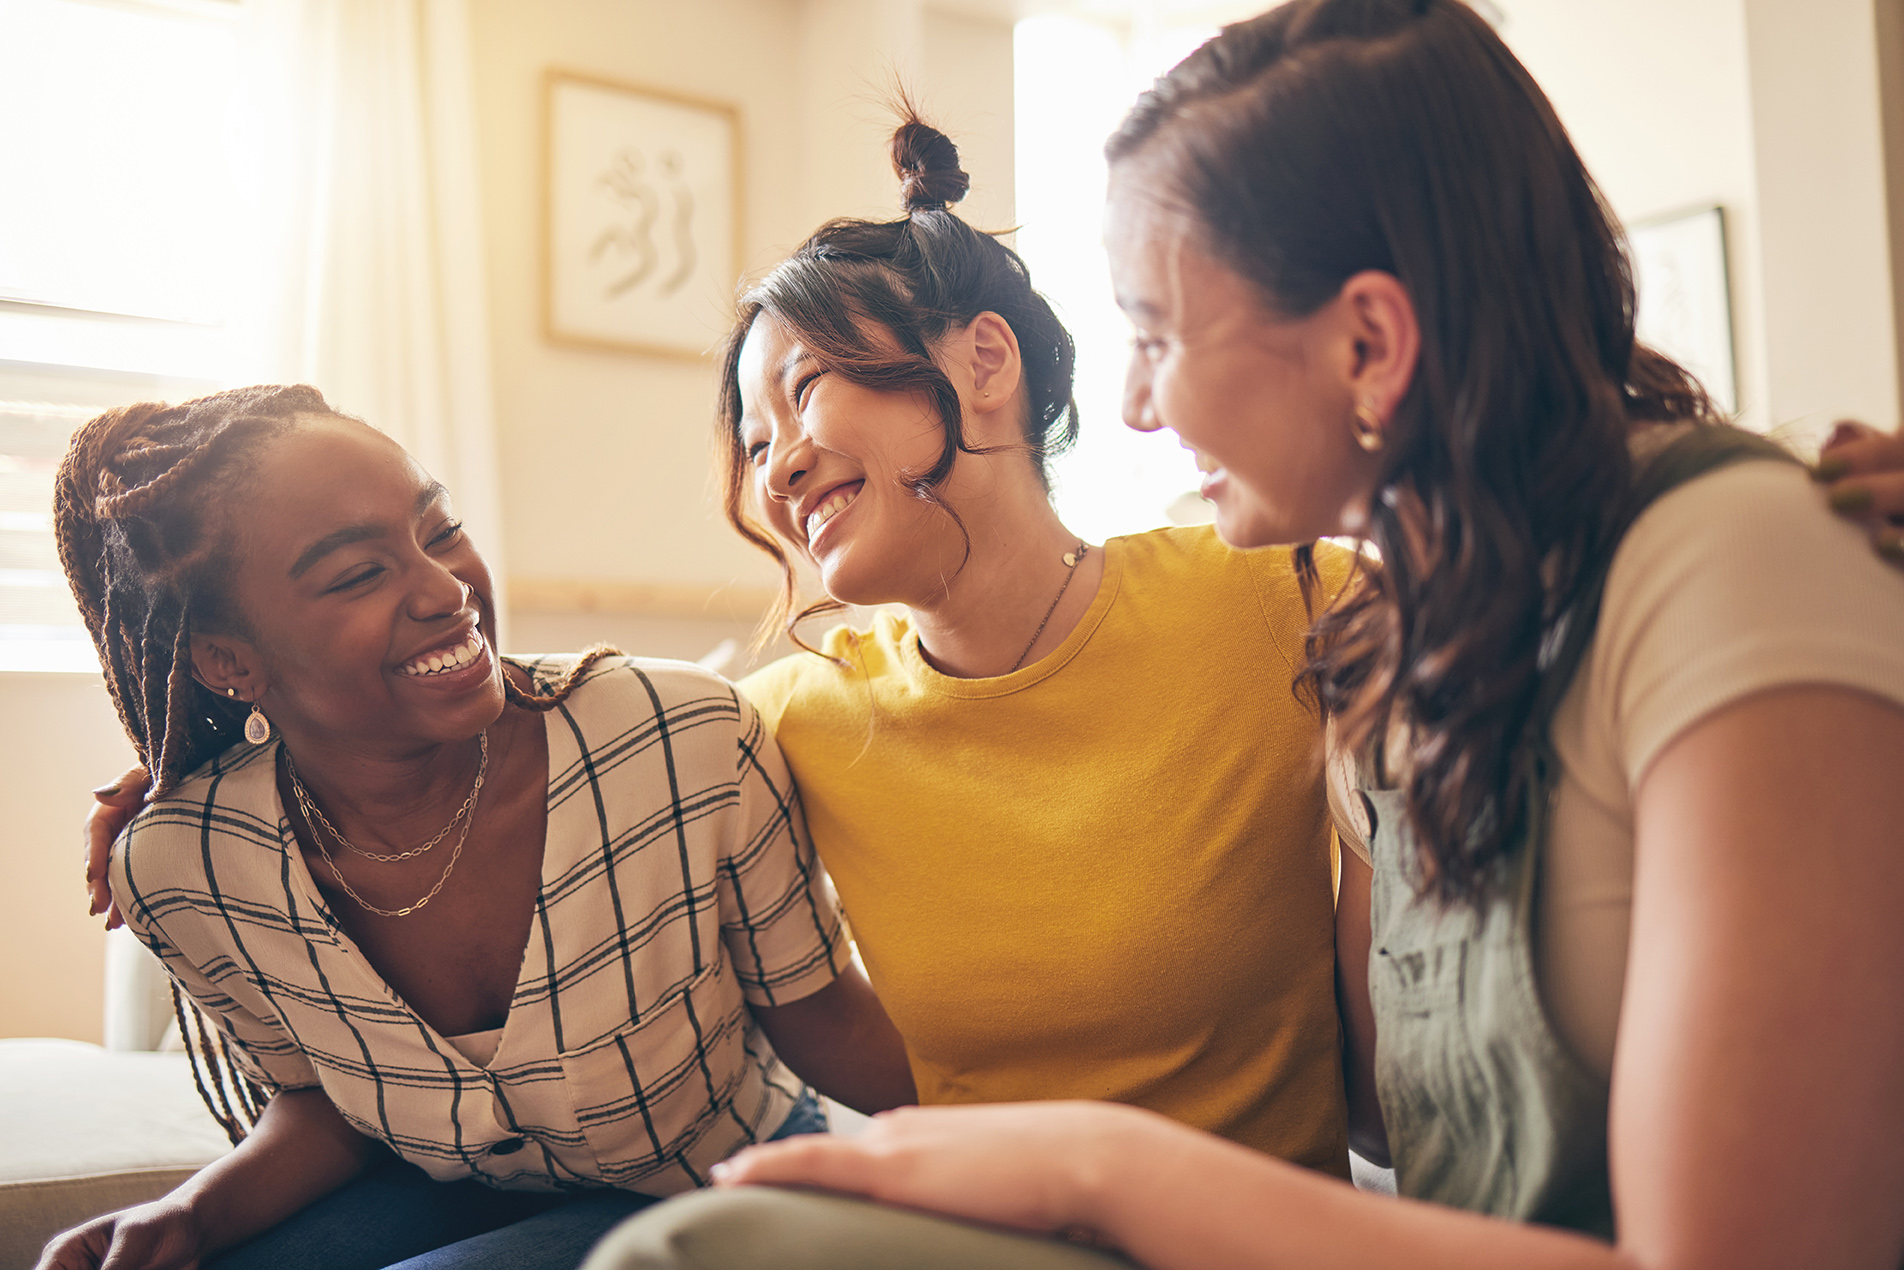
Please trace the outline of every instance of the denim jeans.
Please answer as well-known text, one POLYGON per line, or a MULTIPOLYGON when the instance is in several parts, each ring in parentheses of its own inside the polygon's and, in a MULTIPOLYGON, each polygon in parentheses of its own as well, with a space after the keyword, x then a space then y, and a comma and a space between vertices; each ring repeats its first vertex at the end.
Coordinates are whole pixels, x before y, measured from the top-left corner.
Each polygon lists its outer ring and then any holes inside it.
MULTIPOLYGON (((655 1202, 651 1197, 610 1189, 565 1193, 499 1191, 472 1181, 439 1183, 417 1168, 392 1156, 363 1176, 247 1242, 205 1263, 208 1270, 575 1270, 595 1242, 622 1219, 655 1202)), ((818 1100, 808 1091, 773 1138, 825 1132, 828 1124, 818 1100)))

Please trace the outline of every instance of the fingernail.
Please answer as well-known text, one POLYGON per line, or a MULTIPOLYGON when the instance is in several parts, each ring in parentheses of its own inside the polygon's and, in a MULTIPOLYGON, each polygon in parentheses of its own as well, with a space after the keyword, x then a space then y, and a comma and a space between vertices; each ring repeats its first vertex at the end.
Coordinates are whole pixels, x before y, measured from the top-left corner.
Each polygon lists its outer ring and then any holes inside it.
POLYGON ((98 916, 98 908, 97 899, 89 900, 89 905, 88 912, 89 916, 98 916))
POLYGON ((1847 460, 1837 457, 1826 457, 1820 459, 1813 469, 1813 479, 1822 482, 1829 482, 1838 480, 1849 472, 1849 464, 1847 460))
POLYGON ((117 783, 95 788, 92 792, 98 797, 110 797, 119 793, 121 786, 117 783))
POLYGON ((725 1181, 733 1171, 728 1164, 721 1162, 713 1165, 710 1170, 710 1179, 717 1183, 725 1181))
POLYGON ((1828 503, 1833 510, 1842 513, 1857 513, 1867 510, 1873 503, 1873 494, 1869 488, 1854 486, 1833 490, 1828 497, 1828 503))

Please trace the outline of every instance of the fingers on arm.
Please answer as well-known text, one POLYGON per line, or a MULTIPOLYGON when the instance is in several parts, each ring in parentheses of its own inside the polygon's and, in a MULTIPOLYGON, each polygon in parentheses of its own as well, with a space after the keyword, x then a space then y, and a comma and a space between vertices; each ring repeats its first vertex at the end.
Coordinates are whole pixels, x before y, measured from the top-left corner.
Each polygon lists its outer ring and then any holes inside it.
POLYGON ((107 914, 107 930, 123 925, 122 916, 110 890, 108 863, 111 846, 144 803, 150 784, 149 774, 143 766, 134 765, 114 781, 93 791, 96 802, 86 818, 85 827, 86 880, 90 899, 89 915, 107 914))
POLYGON ((789 1185, 815 1187, 838 1192, 875 1197, 884 1167, 874 1149, 857 1140, 824 1135, 807 1135, 757 1146, 740 1153, 714 1170, 717 1185, 789 1185))
POLYGON ((1854 420, 1839 420, 1821 448, 1821 465, 1829 459, 1851 470, 1868 470, 1896 465, 1896 455, 1904 449, 1904 438, 1895 433, 1886 433, 1866 423, 1854 420))

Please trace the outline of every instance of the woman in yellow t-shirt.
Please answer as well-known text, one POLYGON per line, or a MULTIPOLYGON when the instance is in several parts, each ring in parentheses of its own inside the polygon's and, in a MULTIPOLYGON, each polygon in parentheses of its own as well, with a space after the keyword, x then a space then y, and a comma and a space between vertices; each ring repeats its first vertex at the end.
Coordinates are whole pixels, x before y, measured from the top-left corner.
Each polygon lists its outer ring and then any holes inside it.
MULTIPOLYGON (((816 567, 829 599, 808 614, 851 604, 903 606, 863 630, 835 629, 814 649, 768 666, 741 684, 777 738, 799 786, 817 849, 836 882, 868 972, 904 1039, 922 1103, 1088 1098, 1131 1103, 1319 1171, 1349 1173, 1329 815, 1321 779, 1319 719, 1291 688, 1310 618, 1346 579, 1352 557, 1334 548, 1233 552, 1208 529, 1167 529, 1088 545, 1063 525, 1050 504, 1047 459, 1076 438, 1071 340, 1013 252, 947 211, 968 186, 951 141, 912 117, 893 136, 907 213, 895 222, 831 221, 745 297, 724 360, 719 417, 727 512, 739 532, 787 566, 786 616, 792 615, 794 556, 816 567)), ((1368 871, 1353 856, 1342 867, 1344 947, 1364 950, 1340 971, 1352 984, 1365 976, 1368 871)), ((98 856, 139 787, 129 773, 91 828, 98 856)), ((1379 1159, 1379 1124, 1358 1146, 1379 1159)))
POLYGON ((774 731, 798 782, 818 848, 839 889, 871 978, 906 1041, 922 1102, 951 1103, 1082 1097, 1133 1103, 1311 1167, 1345 1176, 1349 1164, 1336 996, 1330 819, 1320 778, 1318 716, 1291 688, 1311 610, 1348 572, 1342 551, 1234 553, 1208 529, 1167 529, 1089 545, 1062 523, 1050 503, 1046 459, 1076 437, 1071 341, 1011 250, 946 210, 967 188, 951 141, 910 117, 892 140, 908 213, 894 222, 831 221, 744 297, 724 362, 719 418, 729 519, 787 570, 784 616, 794 613, 794 559, 811 563, 830 598, 801 617, 847 605, 892 605, 865 629, 842 627, 742 683, 774 731))

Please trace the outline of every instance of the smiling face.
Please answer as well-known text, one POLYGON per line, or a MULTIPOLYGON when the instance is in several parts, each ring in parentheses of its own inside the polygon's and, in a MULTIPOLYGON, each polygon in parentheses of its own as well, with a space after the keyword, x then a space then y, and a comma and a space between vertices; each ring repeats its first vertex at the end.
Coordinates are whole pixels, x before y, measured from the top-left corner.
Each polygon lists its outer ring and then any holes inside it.
POLYGON ((362 424, 332 417, 308 416, 265 447, 229 511, 240 557, 229 597, 249 628, 240 644, 257 661, 264 711, 295 746, 304 739, 372 753, 399 752, 425 745, 468 738, 497 719, 504 701, 500 665, 488 642, 494 623, 491 576, 452 514, 447 493, 396 443, 362 424))
POLYGON ((931 469, 944 445, 943 424, 925 397, 867 389, 825 369, 780 322, 765 314, 756 319, 741 349, 737 367, 741 412, 739 432, 757 504, 770 529, 814 562, 828 596, 846 603, 914 602, 931 593, 960 562, 964 545, 947 513, 918 497, 905 481, 931 469))
POLYGON ((1152 166, 1132 159, 1114 167, 1106 219, 1106 244, 1117 300, 1136 328, 1124 398, 1124 422, 1141 431, 1169 428, 1195 453, 1206 475, 1201 492, 1216 506, 1218 533, 1232 546, 1251 547, 1358 532, 1380 468, 1379 458, 1359 449, 1346 422, 1353 416, 1365 357, 1350 299, 1340 296, 1306 317, 1291 320, 1271 312, 1253 285, 1199 249, 1190 217, 1158 201, 1152 166))

